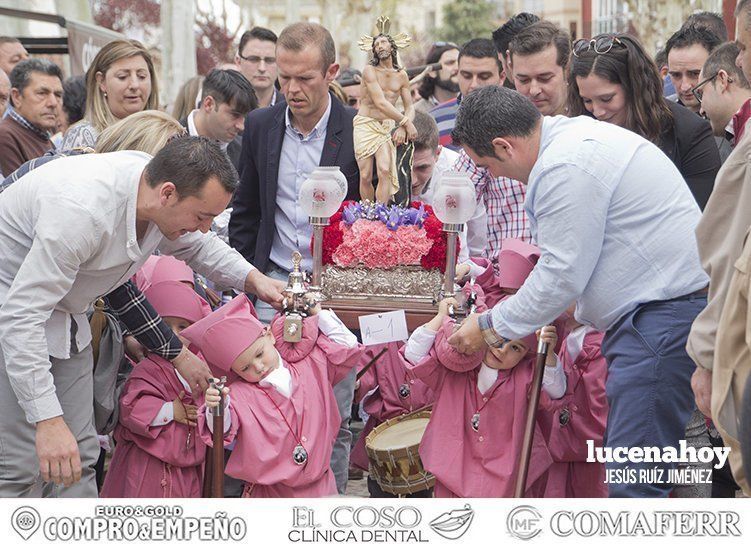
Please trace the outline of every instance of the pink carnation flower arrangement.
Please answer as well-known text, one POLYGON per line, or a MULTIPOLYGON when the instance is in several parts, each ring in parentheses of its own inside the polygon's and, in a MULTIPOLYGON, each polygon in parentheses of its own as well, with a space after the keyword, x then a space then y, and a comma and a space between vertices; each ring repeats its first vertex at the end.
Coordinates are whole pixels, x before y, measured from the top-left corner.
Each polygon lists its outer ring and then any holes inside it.
POLYGON ((400 265, 412 266, 419 265, 424 269, 444 271, 446 254, 446 233, 442 231, 442 224, 435 216, 431 206, 416 202, 405 208, 394 205, 375 204, 367 201, 361 202, 345 201, 340 208, 330 219, 329 225, 324 229, 322 244, 323 248, 322 261, 324 265, 337 265, 343 268, 349 268, 360 265, 370 268, 388 269, 400 265))
POLYGON ((371 269, 375 268, 388 269, 400 265, 420 265, 422 257, 428 254, 433 244, 432 240, 428 238, 426 230, 416 225, 403 225, 394 230, 390 229, 383 222, 360 218, 350 225, 340 222, 337 226, 342 230, 343 238, 341 243, 333 253, 332 258, 335 264, 344 267, 351 267, 361 264, 371 269))

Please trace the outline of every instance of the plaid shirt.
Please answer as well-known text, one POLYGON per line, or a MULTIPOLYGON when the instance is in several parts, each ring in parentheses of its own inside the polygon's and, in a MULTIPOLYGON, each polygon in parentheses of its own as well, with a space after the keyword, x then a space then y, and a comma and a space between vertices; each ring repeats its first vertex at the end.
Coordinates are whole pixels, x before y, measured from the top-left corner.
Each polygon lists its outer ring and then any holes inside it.
POLYGON ((529 226, 529 221, 524 208, 526 186, 520 182, 506 177, 495 178, 484 168, 476 166, 463 149, 454 166, 455 171, 468 173, 474 184, 479 198, 484 198, 487 214, 487 246, 485 252, 487 258, 493 258, 501 248, 501 241, 506 238, 516 238, 528 242, 532 242, 529 226))
POLYGON ((117 316, 123 326, 123 333, 132 335, 147 349, 168 360, 172 360, 179 355, 183 346, 181 342, 171 329, 161 318, 142 293, 131 280, 108 294, 104 297, 109 309, 117 316))

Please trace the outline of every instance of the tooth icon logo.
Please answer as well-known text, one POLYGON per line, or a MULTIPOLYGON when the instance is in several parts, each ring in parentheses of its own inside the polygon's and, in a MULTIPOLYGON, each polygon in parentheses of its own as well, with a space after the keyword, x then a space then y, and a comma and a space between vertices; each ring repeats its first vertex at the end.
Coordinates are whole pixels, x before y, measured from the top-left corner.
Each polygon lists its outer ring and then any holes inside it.
POLYGON ((430 522, 430 528, 442 537, 451 540, 456 540, 460 538, 467 532, 470 527, 475 514, 471 507, 467 504, 463 509, 452 510, 437 517, 430 522))
POLYGON ((11 520, 11 524, 13 528, 24 540, 28 540, 37 530, 39 528, 41 519, 39 513, 32 507, 25 506, 17 509, 12 515, 11 520))

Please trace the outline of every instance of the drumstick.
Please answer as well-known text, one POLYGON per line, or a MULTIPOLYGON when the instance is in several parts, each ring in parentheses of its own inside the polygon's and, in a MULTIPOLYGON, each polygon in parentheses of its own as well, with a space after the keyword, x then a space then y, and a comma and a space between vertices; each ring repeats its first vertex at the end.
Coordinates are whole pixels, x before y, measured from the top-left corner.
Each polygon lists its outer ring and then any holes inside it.
POLYGON ((433 404, 434 403, 430 403, 426 405, 416 409, 403 415, 402 417, 405 417, 417 414, 421 412, 432 410, 433 404))
POLYGON ((374 363, 378 361, 383 354, 387 351, 387 348, 383 348, 372 360, 365 365, 361 371, 356 374, 356 380, 359 380, 370 368, 374 363))

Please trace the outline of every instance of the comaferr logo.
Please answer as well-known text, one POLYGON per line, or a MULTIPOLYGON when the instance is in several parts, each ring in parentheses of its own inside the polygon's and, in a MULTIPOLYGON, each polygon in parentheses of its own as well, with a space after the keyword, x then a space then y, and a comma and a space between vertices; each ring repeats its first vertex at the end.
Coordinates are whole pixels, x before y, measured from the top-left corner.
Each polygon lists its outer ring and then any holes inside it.
POLYGON ((740 517, 737 512, 727 511, 712 512, 708 511, 658 511, 654 512, 632 511, 613 512, 583 510, 585 511, 558 511, 551 517, 550 528, 555 535, 562 537, 624 536, 633 537, 645 536, 652 537, 678 536, 683 537, 738 537, 742 535, 739 527, 740 517))
POLYGON ((459 509, 444 513, 432 520, 429 525, 437 534, 447 539, 456 540, 462 537, 469 529, 474 518, 475 513, 469 505, 465 505, 464 509, 459 509))

